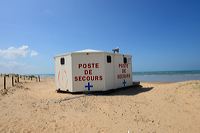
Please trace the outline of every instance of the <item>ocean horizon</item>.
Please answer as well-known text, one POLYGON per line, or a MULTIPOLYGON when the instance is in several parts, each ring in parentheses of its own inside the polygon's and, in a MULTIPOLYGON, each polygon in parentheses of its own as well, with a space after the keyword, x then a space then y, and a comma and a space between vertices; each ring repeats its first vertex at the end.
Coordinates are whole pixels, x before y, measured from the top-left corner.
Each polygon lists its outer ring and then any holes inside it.
POLYGON ((133 72, 133 81, 150 82, 176 82, 192 80, 200 80, 200 70, 187 70, 183 71, 184 70, 180 71, 157 71, 137 72, 133 72))
MULTIPOLYGON (((200 70, 186 70, 184 71, 151 71, 137 72, 133 72, 133 81, 150 82, 177 82, 181 81, 196 80, 200 80, 200 70)), ((36 75, 40 75, 42 77, 53 77, 56 75, 54 74, 34 74, 36 75)))

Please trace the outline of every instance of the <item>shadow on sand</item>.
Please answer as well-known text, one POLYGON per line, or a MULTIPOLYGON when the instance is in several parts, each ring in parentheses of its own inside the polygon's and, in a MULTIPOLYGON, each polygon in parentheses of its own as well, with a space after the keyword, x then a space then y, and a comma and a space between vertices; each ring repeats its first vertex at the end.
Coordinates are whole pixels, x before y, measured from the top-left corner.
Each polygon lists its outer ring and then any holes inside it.
POLYGON ((140 85, 135 85, 137 86, 133 86, 124 88, 114 89, 106 91, 95 91, 91 92, 93 91, 89 92, 77 92, 73 93, 64 91, 59 91, 59 93, 63 93, 65 94, 67 93, 75 95, 82 94, 88 95, 103 96, 118 96, 122 95, 129 96, 135 95, 145 92, 151 91, 154 88, 152 87, 144 87, 140 85))
POLYGON ((150 87, 146 88, 148 87, 136 86, 131 86, 133 87, 129 87, 123 88, 115 89, 107 91, 98 92, 94 92, 88 93, 92 95, 108 96, 122 96, 120 95, 129 96, 136 95, 141 93, 149 91, 153 89, 153 87, 150 87))

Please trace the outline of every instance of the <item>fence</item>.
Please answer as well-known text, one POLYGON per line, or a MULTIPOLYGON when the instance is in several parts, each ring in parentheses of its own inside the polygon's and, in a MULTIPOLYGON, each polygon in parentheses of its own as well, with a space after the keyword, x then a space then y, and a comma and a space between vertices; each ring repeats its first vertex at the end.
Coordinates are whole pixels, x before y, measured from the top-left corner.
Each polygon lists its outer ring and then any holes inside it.
POLYGON ((33 81, 40 82, 41 78, 40 80, 40 76, 28 75, 11 74, 0 74, 0 88, 7 89, 7 88, 15 86, 17 83, 29 81, 33 81))

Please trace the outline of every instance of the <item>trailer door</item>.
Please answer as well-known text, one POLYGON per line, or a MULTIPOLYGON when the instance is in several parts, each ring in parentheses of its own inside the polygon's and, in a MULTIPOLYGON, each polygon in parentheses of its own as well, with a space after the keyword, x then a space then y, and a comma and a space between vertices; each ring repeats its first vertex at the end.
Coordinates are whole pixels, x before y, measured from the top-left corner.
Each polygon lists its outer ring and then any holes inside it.
POLYGON ((57 77, 59 89, 65 91, 67 90, 68 78, 67 69, 66 65, 67 67, 66 57, 60 57, 58 63, 58 73, 56 79, 57 77))

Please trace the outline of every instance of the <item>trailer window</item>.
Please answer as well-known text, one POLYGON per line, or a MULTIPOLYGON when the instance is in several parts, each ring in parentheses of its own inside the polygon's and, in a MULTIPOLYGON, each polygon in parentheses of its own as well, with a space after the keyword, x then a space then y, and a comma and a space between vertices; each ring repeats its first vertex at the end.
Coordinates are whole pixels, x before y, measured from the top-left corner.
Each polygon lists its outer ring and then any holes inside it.
POLYGON ((65 59, 63 58, 60 59, 60 64, 63 65, 65 64, 65 59))
POLYGON ((128 63, 127 62, 127 58, 125 56, 123 59, 124 64, 128 63))
POLYGON ((111 56, 109 54, 107 57, 107 63, 111 63, 111 56))

